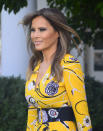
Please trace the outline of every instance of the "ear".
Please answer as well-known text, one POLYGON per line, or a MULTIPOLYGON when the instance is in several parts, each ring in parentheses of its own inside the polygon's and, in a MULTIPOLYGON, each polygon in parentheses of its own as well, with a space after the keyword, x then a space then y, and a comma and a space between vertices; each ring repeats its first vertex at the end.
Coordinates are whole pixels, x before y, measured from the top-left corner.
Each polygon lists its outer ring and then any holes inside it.
POLYGON ((59 32, 56 32, 57 39, 58 38, 60 37, 59 32))

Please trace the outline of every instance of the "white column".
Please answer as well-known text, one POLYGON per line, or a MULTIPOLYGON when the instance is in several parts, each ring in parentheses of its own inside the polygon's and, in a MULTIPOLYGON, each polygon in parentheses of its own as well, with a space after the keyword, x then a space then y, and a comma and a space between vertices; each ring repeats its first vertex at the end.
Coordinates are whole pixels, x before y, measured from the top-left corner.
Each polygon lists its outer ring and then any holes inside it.
POLYGON ((37 10, 38 10, 42 8, 47 8, 48 7, 47 2, 46 0, 37 0, 37 10))
MULTIPOLYGON (((79 60, 82 67, 83 73, 84 71, 84 52, 83 50, 78 58, 78 60, 79 60)), ((70 52, 70 54, 77 58, 78 54, 78 50, 75 48, 73 48, 70 52)), ((82 46, 83 46, 83 45, 82 44, 82 46)))
POLYGON ((92 76, 94 76, 94 49, 92 45, 89 49, 89 50, 88 54, 89 52, 88 57, 89 57, 88 60, 88 65, 89 69, 88 67, 89 71, 89 75, 92 76))
POLYGON ((12 76, 12 75, 16 77, 17 76, 22 76, 20 77, 25 78, 25 75, 28 63, 29 56, 27 50, 25 33, 24 32, 22 25, 18 25, 18 24, 23 17, 25 15, 36 10, 36 0, 28 0, 28 6, 20 10, 16 15, 12 12, 13 13, 8 14, 8 12, 4 10, 2 10, 1 17, 1 24, 2 44, 1 65, 1 72, 3 76, 12 76))
POLYGON ((86 74, 92 77, 94 76, 94 50, 93 46, 88 47, 90 46, 86 46, 85 53, 85 62, 86 70, 86 74))

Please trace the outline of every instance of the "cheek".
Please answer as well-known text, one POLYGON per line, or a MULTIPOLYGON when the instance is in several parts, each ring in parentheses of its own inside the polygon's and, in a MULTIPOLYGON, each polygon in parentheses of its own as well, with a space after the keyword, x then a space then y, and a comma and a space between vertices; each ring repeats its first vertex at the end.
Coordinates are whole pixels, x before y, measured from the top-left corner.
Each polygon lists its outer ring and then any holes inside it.
POLYGON ((54 41, 58 39, 58 37, 57 33, 48 33, 44 36, 44 40, 47 42, 50 41, 54 41))
POLYGON ((31 33, 30 36, 31 39, 33 39, 33 33, 31 33))

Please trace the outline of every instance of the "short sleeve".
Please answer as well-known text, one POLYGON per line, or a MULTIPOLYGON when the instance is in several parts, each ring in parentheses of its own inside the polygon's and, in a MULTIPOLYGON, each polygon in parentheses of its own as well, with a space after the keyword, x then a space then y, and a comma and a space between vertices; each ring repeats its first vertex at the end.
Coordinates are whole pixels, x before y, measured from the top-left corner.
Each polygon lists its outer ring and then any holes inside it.
POLYGON ((90 116, 89 114, 87 101, 86 96, 84 81, 84 75, 82 71, 80 63, 77 59, 72 56, 67 55, 63 61, 64 65, 63 63, 63 76, 66 90, 68 95, 68 99, 70 100, 72 108, 73 108, 73 111, 75 116, 76 122, 78 129, 78 131, 92 131, 90 116))

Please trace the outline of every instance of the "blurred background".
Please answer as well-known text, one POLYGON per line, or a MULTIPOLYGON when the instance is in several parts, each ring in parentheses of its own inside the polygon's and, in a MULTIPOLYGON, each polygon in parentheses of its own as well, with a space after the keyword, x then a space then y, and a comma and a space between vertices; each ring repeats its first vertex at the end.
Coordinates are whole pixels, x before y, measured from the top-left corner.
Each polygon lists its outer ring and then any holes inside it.
MULTIPOLYGON (((94 131, 102 131, 103 127, 102 120, 103 122, 103 101, 102 103, 103 95, 103 1, 101 0, 79 0, 81 1, 73 0, 16 0, 10 1, 8 0, 4 1, 0 0, 0 131, 25 131, 27 111, 27 104, 24 97, 25 77, 29 59, 29 55, 27 51, 26 44, 26 34, 21 24, 18 24, 26 14, 31 13, 39 9, 48 7, 57 8, 62 11, 67 18, 69 27, 70 26, 77 31, 81 38, 82 42, 80 43, 77 42, 81 52, 80 56, 78 58, 82 66, 85 76, 85 80, 87 96, 88 103, 94 131)), ((78 52, 74 45, 70 53, 77 57, 78 52)))

